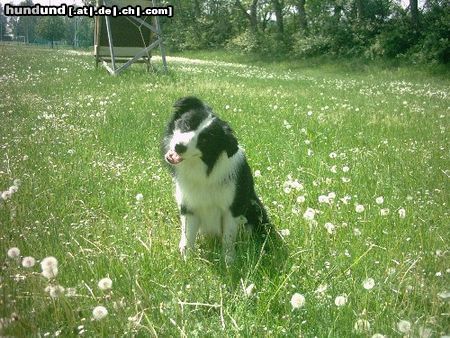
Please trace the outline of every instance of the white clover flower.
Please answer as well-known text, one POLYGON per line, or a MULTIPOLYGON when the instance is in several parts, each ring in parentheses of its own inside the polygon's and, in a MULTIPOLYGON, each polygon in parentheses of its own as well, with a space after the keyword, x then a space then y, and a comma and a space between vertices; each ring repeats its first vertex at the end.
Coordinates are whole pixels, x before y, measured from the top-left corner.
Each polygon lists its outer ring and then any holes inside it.
POLYGON ((32 256, 27 256, 22 259, 22 266, 26 268, 30 268, 34 266, 36 262, 35 258, 31 257, 32 256))
POLYGON ((343 166, 342 169, 343 172, 345 173, 349 171, 351 169, 347 166, 343 166))
POLYGON ((306 211, 304 212, 303 217, 305 220, 309 221, 313 221, 315 216, 315 210, 311 208, 308 207, 306 211))
POLYGON ((328 222, 324 224, 324 226, 329 234, 334 234, 335 232, 335 227, 332 223, 328 222))
POLYGON ((335 305, 338 307, 344 306, 347 302, 347 296, 345 295, 340 295, 335 298, 335 305))
POLYGON ((403 219, 406 217, 406 210, 404 208, 400 208, 398 211, 399 217, 403 219))
POLYGON ((354 327, 355 331, 361 333, 362 333, 366 332, 370 330, 370 324, 367 320, 363 319, 359 319, 355 322, 354 327))
POLYGON ((144 198, 142 193, 138 193, 135 198, 136 198, 136 199, 138 202, 143 200, 143 198, 144 198))
POLYGON ((299 203, 300 204, 305 202, 306 199, 304 195, 300 195, 302 196, 298 196, 296 200, 298 204, 299 203))
POLYGON ((376 203, 380 205, 384 203, 384 199, 383 196, 380 196, 375 199, 376 203))
POLYGON ((389 208, 382 208, 384 209, 380 209, 380 215, 382 216, 386 216, 388 215, 390 211, 389 208))
POLYGON ((7 252, 7 256, 10 258, 14 259, 20 257, 20 251, 17 247, 14 247, 10 248, 7 252))
POLYGON ((298 293, 294 293, 291 298, 290 302, 293 309, 297 309, 303 307, 305 304, 305 298, 302 294, 298 293))
POLYGON ((364 280, 363 285, 364 289, 369 290, 373 288, 375 286, 375 282, 373 278, 368 278, 364 280))
POLYGON ((98 282, 98 286, 101 290, 105 291, 108 290, 112 288, 112 280, 110 278, 106 277, 107 278, 103 278, 98 282))
POLYGON ((411 323, 409 321, 405 320, 400 320, 397 324, 397 329, 402 333, 408 334, 411 330, 411 323))
POLYGON ((360 213, 364 212, 365 209, 363 205, 361 204, 357 204, 355 207, 355 211, 358 213, 360 213))
POLYGON ((256 177, 261 177, 261 171, 259 170, 255 170, 254 175, 256 177))
POLYGON ((333 159, 337 157, 337 156, 336 152, 331 152, 329 155, 330 158, 333 159))
POLYGON ((106 308, 103 306, 98 306, 94 308, 92 312, 93 318, 95 320, 100 320, 107 316, 108 312, 106 308))
POLYGON ((253 284, 251 284, 244 289, 244 292, 245 296, 249 297, 253 295, 255 287, 255 284, 251 283, 253 284))

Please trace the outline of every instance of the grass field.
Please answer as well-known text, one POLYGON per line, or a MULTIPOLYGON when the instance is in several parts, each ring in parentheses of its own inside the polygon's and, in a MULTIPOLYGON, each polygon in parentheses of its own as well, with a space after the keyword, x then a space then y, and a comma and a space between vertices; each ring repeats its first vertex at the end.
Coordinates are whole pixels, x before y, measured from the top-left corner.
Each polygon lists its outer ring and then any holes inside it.
POLYGON ((139 65, 118 77, 111 77, 102 69, 95 70, 93 57, 74 52, 0 46, 0 192, 4 190, 0 204, 1 267, 0 336, 203 336, 402 337, 437 337, 450 334, 449 185, 450 81, 415 70, 371 67, 348 72, 336 65, 290 68, 276 64, 252 66, 245 64, 175 58, 169 59, 170 74, 146 73, 139 65), (220 244, 200 239, 197 252, 185 263, 178 254, 179 223, 171 179, 160 161, 159 142, 173 102, 184 95, 196 95, 206 100, 234 129, 256 174, 255 184, 273 222, 283 236, 284 246, 263 256, 243 235, 238 244, 238 256, 235 265, 228 270, 222 262, 220 244), (40 262, 49 255, 58 259, 58 271, 47 261, 43 277, 40 262), (104 305, 108 315, 100 319, 103 309, 93 309, 104 305), (111 278, 112 288, 107 281, 98 287, 100 279, 111 278))

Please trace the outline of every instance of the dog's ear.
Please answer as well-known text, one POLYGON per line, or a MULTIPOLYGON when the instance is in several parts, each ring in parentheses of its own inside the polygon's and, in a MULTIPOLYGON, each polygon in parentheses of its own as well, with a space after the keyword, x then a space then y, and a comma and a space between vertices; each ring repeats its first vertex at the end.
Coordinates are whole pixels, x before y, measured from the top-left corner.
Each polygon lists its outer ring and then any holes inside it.
POLYGON ((229 125, 228 124, 224 124, 223 129, 225 137, 225 149, 227 153, 228 157, 230 157, 234 155, 238 150, 238 142, 236 138, 233 133, 233 131, 229 125))
POLYGON ((176 110, 177 112, 181 113, 194 109, 204 109, 205 107, 204 103, 199 99, 195 97, 191 96, 187 97, 185 97, 181 98, 175 102, 173 106, 176 110))

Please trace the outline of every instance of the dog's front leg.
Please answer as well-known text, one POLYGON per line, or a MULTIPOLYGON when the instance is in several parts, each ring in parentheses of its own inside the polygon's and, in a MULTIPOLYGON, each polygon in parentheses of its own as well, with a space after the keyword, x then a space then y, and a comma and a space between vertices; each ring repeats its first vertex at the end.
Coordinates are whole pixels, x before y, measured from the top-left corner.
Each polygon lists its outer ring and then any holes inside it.
POLYGON ((238 224, 235 219, 229 211, 223 216, 222 223, 223 228, 222 241, 224 258, 227 265, 233 264, 235 257, 235 246, 238 230, 238 224))
POLYGON ((181 237, 179 245, 180 252, 184 260, 186 260, 188 251, 189 250, 194 248, 196 238, 199 226, 198 218, 193 215, 189 214, 181 214, 181 237))

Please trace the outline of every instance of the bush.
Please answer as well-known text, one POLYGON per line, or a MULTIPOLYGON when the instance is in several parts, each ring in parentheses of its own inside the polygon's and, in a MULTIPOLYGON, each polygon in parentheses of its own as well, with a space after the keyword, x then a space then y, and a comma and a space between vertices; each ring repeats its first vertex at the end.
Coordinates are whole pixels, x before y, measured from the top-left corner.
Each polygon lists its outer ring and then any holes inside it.
POLYGON ((322 35, 312 36, 304 36, 299 34, 295 34, 293 40, 292 53, 296 56, 303 58, 321 55, 329 53, 331 49, 331 38, 322 35))

